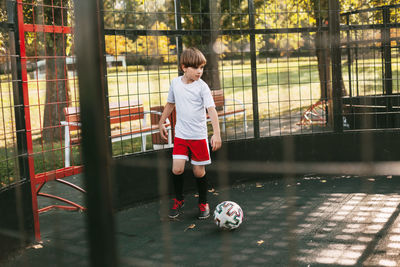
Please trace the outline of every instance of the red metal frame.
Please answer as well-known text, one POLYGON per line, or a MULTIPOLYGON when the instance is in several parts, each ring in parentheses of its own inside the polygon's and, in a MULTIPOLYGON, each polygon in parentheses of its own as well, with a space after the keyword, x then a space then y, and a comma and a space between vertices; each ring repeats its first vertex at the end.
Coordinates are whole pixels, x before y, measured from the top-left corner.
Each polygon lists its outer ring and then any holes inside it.
MULTIPOLYGON (((61 179, 72 175, 81 173, 84 167, 80 166, 74 166, 36 174, 34 164, 34 155, 32 134, 31 115, 29 100, 29 95, 27 66, 27 62, 25 32, 39 32, 65 34, 73 34, 73 28, 68 26, 47 25, 33 24, 25 24, 24 21, 23 6, 29 3, 23 3, 23 0, 17 0, 17 5, 18 25, 20 45, 21 61, 22 86, 23 90, 24 108, 28 158, 30 181, 31 179, 32 205, 34 222, 35 236, 37 241, 41 240, 40 232, 39 213, 47 211, 53 208, 58 208, 68 210, 85 210, 84 207, 71 201, 61 197, 41 192, 40 191, 46 182, 51 181, 56 181, 73 188, 85 194, 85 192, 82 188, 61 179), (52 205, 39 209, 37 196, 48 197, 65 203, 69 205, 52 205)), ((49 58, 48 54, 43 56, 37 58, 49 58)))
POLYGON ((326 101, 322 100, 320 100, 313 104, 309 107, 303 113, 300 122, 296 124, 298 125, 326 125, 326 101))
MULTIPOLYGON (((39 187, 37 188, 36 195, 50 198, 55 199, 68 204, 68 206, 64 205, 51 205, 38 210, 39 213, 47 211, 53 208, 58 208, 60 209, 82 211, 87 210, 84 207, 74 202, 58 196, 41 192, 40 191, 44 185, 46 183, 44 182, 40 183, 38 183, 39 187)), ((56 179, 57 182, 64 184, 77 190, 83 193, 86 193, 86 191, 80 187, 74 184, 61 179, 56 179)))
POLYGON ((73 31, 71 27, 62 26, 44 25, 40 25, 24 24, 23 27, 24 31, 27 32, 38 32, 55 33, 59 33, 68 34, 73 33, 73 31))

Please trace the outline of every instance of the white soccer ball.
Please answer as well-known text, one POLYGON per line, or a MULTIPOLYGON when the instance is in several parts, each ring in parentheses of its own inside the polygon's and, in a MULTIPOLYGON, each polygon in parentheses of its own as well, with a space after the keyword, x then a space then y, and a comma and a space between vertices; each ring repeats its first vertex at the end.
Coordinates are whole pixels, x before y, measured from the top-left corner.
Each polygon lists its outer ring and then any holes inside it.
POLYGON ((237 203, 230 201, 224 201, 216 206, 214 213, 214 220, 217 226, 223 229, 230 230, 238 228, 242 222, 244 214, 241 208, 237 203))

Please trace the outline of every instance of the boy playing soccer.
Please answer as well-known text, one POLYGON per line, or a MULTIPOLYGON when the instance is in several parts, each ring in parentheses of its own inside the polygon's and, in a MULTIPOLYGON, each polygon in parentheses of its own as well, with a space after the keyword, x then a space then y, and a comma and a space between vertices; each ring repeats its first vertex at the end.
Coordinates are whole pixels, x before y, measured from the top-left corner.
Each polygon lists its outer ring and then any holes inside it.
POLYGON ((218 117, 215 107, 214 101, 209 87, 201 78, 206 61, 204 56, 197 48, 188 48, 182 52, 180 60, 180 67, 183 71, 185 75, 173 79, 170 86, 167 102, 159 122, 160 135, 166 141, 168 137, 168 133, 164 125, 166 119, 176 107, 176 121, 173 153, 173 159, 172 172, 175 195, 174 202, 169 214, 169 218, 176 218, 180 213, 181 209, 184 205, 183 188, 183 175, 185 164, 191 154, 191 163, 193 167, 193 173, 196 179, 199 196, 199 219, 207 219, 210 215, 210 210, 207 201, 207 180, 205 166, 211 163, 208 141, 206 109, 210 117, 213 130, 213 134, 210 141, 213 152, 217 150, 222 146, 218 117))

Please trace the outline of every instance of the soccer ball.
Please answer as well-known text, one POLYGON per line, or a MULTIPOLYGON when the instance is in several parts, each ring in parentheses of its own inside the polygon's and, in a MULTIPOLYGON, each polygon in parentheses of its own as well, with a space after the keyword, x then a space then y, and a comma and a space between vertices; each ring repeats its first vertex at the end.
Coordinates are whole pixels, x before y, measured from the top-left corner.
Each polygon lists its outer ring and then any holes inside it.
POLYGON ((224 201, 216 206, 214 213, 214 220, 217 226, 223 229, 230 230, 238 228, 242 222, 243 218, 243 212, 241 208, 237 203, 230 201, 224 201))

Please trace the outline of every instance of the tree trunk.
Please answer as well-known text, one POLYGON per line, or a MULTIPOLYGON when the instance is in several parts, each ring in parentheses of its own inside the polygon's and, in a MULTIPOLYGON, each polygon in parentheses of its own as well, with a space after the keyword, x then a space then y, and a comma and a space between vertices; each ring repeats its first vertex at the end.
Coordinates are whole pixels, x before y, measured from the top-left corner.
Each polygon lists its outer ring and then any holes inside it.
POLYGON ((323 23, 321 18, 317 18, 317 26, 318 30, 316 34, 316 41, 315 39, 316 46, 316 53, 318 65, 318 69, 320 84, 320 94, 321 92, 320 99, 322 100, 326 100, 330 97, 332 93, 331 80, 331 57, 329 47, 329 36, 327 31, 320 30, 322 26, 327 26, 327 23, 323 23))
MULTIPOLYGON (((320 17, 316 18, 318 31, 317 29, 315 42, 316 44, 316 53, 318 65, 318 70, 320 82, 320 100, 326 101, 328 108, 328 122, 332 127, 333 119, 333 112, 332 101, 333 97, 332 82, 331 54, 330 47, 330 40, 328 31, 321 30, 321 27, 325 26, 326 28, 328 25, 328 20, 322 21, 324 20, 320 17)), ((344 84, 343 78, 341 78, 341 84, 342 96, 348 95, 344 84)))
POLYGON ((209 86, 211 90, 217 90, 221 89, 220 79, 219 74, 219 65, 218 54, 214 50, 214 45, 216 41, 218 36, 216 32, 218 25, 218 19, 215 14, 215 12, 210 11, 216 9, 216 1, 205 0, 203 3, 201 12, 202 14, 202 26, 206 31, 202 34, 202 38, 201 42, 202 46, 200 48, 205 54, 207 61, 202 78, 209 86))
MULTIPOLYGON (((211 90, 215 91, 220 90, 222 95, 221 84, 219 72, 219 55, 214 51, 214 46, 218 37, 217 31, 216 31, 219 24, 219 19, 211 10, 217 10, 217 5, 216 1, 212 1, 206 0, 203 6, 202 15, 203 26, 211 31, 203 33, 201 41, 202 45, 201 49, 205 52, 205 56, 207 61, 202 78, 209 86, 211 90)), ((223 110, 224 103, 216 101, 216 110, 219 111, 223 110)))
MULTIPOLYGON (((66 35, 59 33, 47 33, 45 38, 46 42, 45 46, 46 56, 46 100, 44 109, 43 128, 42 137, 45 142, 51 142, 63 140, 63 127, 60 127, 60 121, 65 120, 63 109, 68 106, 69 98, 68 71, 66 61, 66 45, 67 47, 66 35)), ((54 8, 54 10, 50 9, 46 10, 44 15, 46 24, 51 25, 54 21, 54 25, 67 25, 67 10, 64 8, 61 15, 61 8, 54 8)), ((67 0, 46 0, 44 4, 47 4, 55 6, 67 6, 67 0)))
POLYGON ((207 35, 203 35, 202 38, 202 43, 205 44, 198 49, 200 49, 205 52, 205 56, 207 61, 207 65, 205 66, 204 71, 202 78, 209 86, 211 90, 217 90, 221 89, 220 79, 219 72, 219 65, 218 54, 215 53, 213 49, 213 44, 214 44, 216 40, 211 38, 207 35))
POLYGON ((215 52, 213 47, 218 37, 216 30, 219 26, 219 18, 216 11, 218 7, 217 6, 219 1, 209 0, 182 0, 181 7, 183 13, 190 13, 192 9, 200 13, 200 15, 193 16, 192 20, 187 20, 186 25, 187 28, 196 29, 202 29, 202 36, 183 36, 184 44, 188 47, 196 47, 202 51, 205 56, 207 61, 202 78, 209 86, 211 90, 217 90, 221 89, 221 84, 219 74, 219 55, 215 52))

